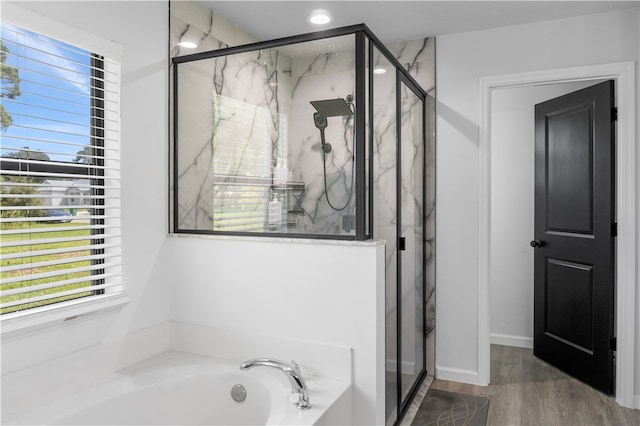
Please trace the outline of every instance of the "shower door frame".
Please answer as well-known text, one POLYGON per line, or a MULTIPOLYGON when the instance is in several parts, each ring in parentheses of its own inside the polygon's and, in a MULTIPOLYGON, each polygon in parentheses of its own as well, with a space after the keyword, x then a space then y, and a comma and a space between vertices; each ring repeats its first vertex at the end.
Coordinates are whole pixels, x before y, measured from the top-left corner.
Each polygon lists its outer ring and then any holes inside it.
POLYGON ((365 94, 365 34, 369 36, 372 32, 363 24, 349 26, 258 42, 218 49, 181 56, 173 57, 170 65, 174 68, 170 73, 173 98, 171 105, 172 124, 171 135, 173 148, 170 153, 173 177, 172 182, 173 188, 169 187, 169 193, 173 193, 172 202, 170 206, 170 233, 181 233, 188 234, 288 238, 322 239, 335 240, 360 241, 372 239, 372 232, 366 228, 367 220, 367 214, 372 214, 365 209, 365 145, 365 113, 364 108, 356 108, 355 127, 355 140, 356 152, 361 154, 356 156, 354 169, 356 186, 355 191, 355 234, 350 235, 271 232, 226 231, 203 229, 185 229, 179 227, 178 202, 178 126, 177 122, 178 110, 178 68, 179 64, 280 47, 294 44, 343 36, 353 35, 355 43, 355 102, 364 104, 365 94))
POLYGON ((396 367, 397 373, 397 416, 394 422, 394 426, 403 418, 424 379, 427 375, 426 366, 426 302, 424 298, 426 291, 426 276, 425 272, 426 256, 424 247, 425 241, 426 218, 424 206, 426 196, 426 95, 419 85, 397 70, 396 77, 396 131, 397 135, 396 156, 397 165, 396 176, 396 212, 397 218, 396 231, 398 238, 398 247, 400 247, 400 240, 405 238, 402 235, 402 185, 403 181, 402 168, 402 100, 401 85, 403 84, 415 95, 420 98, 422 123, 420 135, 422 147, 421 165, 422 205, 422 215, 421 219, 422 231, 422 257, 421 262, 422 272, 422 328, 423 332, 419 343, 422 347, 422 367, 404 399, 402 388, 402 309, 402 258, 404 249, 398 248, 396 259, 396 303, 397 315, 396 324, 397 330, 396 351, 397 363, 396 367))
MULTIPOLYGON (((426 347, 426 304, 424 297, 426 293, 426 252, 424 248, 425 243, 426 217, 425 207, 427 186, 426 185, 426 118, 427 108, 426 104, 427 94, 424 90, 376 36, 365 27, 365 33, 369 39, 368 52, 368 108, 370 128, 368 137, 369 147, 369 184, 371 189, 373 181, 374 105, 374 80, 373 76, 374 62, 374 47, 393 65, 396 71, 395 97, 396 109, 396 214, 397 221, 396 226, 396 310, 397 314, 396 321, 396 415, 392 425, 396 425, 401 421, 427 375, 426 364, 427 360, 426 347), (407 394, 406 398, 402 398, 401 364, 402 360, 401 351, 402 319, 401 292, 401 269, 402 253, 398 248, 402 232, 401 209, 402 174, 401 161, 402 146, 401 121, 401 84, 403 84, 420 99, 422 106, 422 130, 420 134, 422 149, 421 167, 422 171, 422 214, 421 221, 423 233, 421 266, 423 271, 422 278, 423 309, 422 316, 423 331, 420 341, 422 348, 422 368, 407 394)), ((374 191, 369 190, 369 225, 373 228, 373 203, 374 191)), ((385 412, 385 422, 388 420, 385 412)))

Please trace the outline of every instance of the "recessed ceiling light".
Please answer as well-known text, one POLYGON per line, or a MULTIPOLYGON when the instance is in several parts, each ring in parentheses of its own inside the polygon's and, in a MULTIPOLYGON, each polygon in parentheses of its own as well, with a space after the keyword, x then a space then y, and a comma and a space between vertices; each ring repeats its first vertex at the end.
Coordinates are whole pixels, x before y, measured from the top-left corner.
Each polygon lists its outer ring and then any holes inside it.
POLYGON ((307 18, 308 22, 318 25, 322 25, 331 22, 332 18, 328 11, 324 9, 315 9, 311 13, 307 18))
POLYGON ((197 44, 193 42, 189 41, 183 41, 178 43, 181 47, 192 49, 197 47, 197 44))
POLYGON ((178 45, 185 48, 192 49, 197 47, 202 34, 197 31, 194 27, 190 26, 182 35, 179 40, 178 45))
POLYGON ((373 73, 378 75, 385 74, 387 72, 385 68, 380 67, 376 67, 373 69, 373 73))

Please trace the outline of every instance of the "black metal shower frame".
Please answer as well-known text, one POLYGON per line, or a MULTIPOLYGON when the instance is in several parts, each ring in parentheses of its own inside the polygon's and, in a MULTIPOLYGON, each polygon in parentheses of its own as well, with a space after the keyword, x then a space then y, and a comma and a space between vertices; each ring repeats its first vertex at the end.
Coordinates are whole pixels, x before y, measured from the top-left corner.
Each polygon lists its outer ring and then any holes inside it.
POLYGON ((419 85, 413 80, 407 78, 405 74, 396 69, 396 138, 397 142, 396 149, 397 164, 396 169, 396 218, 396 233, 398 237, 398 250, 396 258, 396 349, 397 415, 393 425, 395 425, 404 417, 412 400, 427 374, 426 367, 426 337, 424 333, 426 329, 426 301, 424 297, 426 293, 425 255, 424 248, 425 241, 424 234, 426 227, 426 219, 424 202, 426 197, 426 95, 419 85), (422 124, 421 135, 423 148, 421 161, 422 169, 421 179, 422 185, 422 227, 423 237, 421 242, 423 254, 421 261, 423 269, 422 292, 423 297, 422 304, 422 358, 422 369, 410 388, 406 398, 402 399, 402 337, 403 333, 402 326, 402 259, 404 248, 404 241, 401 245, 399 240, 405 240, 402 236, 402 199, 401 195, 402 187, 402 132, 401 119, 402 93, 400 88, 403 83, 412 93, 421 98, 422 108, 422 124))
POLYGON ((371 51, 373 44, 401 74, 417 88, 424 104, 426 93, 407 71, 365 24, 349 26, 248 44, 192 54, 172 58, 173 72, 173 133, 173 205, 172 229, 174 233, 218 235, 254 236, 342 240, 366 240, 372 238, 373 210, 373 195, 371 190, 373 182, 373 130, 371 125, 367 145, 366 122, 365 112, 369 111, 369 123, 373 123, 373 68, 371 51), (247 232, 181 229, 178 224, 178 126, 176 118, 178 114, 178 68, 179 64, 272 48, 294 44, 348 35, 355 35, 355 100, 362 105, 367 99, 368 109, 356 108, 355 120, 356 132, 356 152, 362 154, 355 157, 356 224, 355 235, 336 235, 295 233, 247 232), (369 176, 366 176, 365 163, 367 151, 369 155, 369 176), (368 93, 365 93, 367 77, 370 83, 368 93), (366 39, 370 41, 368 52, 366 48, 366 39), (369 196, 364 193, 367 189, 366 182, 368 182, 369 196), (365 62, 367 54, 369 58, 368 63, 365 62))
MULTIPOLYGON (((349 26, 220 49, 172 58, 173 118, 172 122, 173 150, 172 154, 173 174, 172 227, 173 233, 242 236, 252 236, 362 241, 374 238, 373 233, 373 173, 374 165, 373 152, 374 136, 373 121, 374 80, 373 76, 374 62, 374 47, 394 66, 396 73, 397 175, 396 179, 397 215, 401 214, 400 196, 401 192, 401 109, 400 84, 404 83, 422 101, 422 141, 423 149, 422 162, 423 206, 426 199, 425 173, 426 161, 426 100, 427 94, 396 58, 365 24, 358 24, 349 26), (335 37, 351 35, 355 35, 355 99, 357 104, 364 104, 365 99, 367 108, 356 108, 355 120, 356 132, 356 153, 361 153, 355 157, 356 207, 356 235, 329 235, 323 234, 242 232, 184 229, 178 228, 178 142, 178 128, 176 119, 178 110, 178 68, 179 64, 272 48, 335 37), (369 124, 369 133, 365 132, 367 120, 369 124), (368 176, 366 164, 368 159, 368 176)), ((408 409, 409 401, 413 398, 426 375, 426 350, 423 350, 422 369, 405 399, 402 398, 400 361, 401 357, 401 304, 397 305, 397 372, 398 376, 397 397, 397 414, 393 424, 398 423, 408 409)), ((401 276, 400 254, 397 258, 397 304, 400 300, 401 276)), ((397 221, 397 244, 401 238, 400 221, 397 221)), ((423 230, 427 227, 424 207, 422 220, 423 230)), ((423 273, 423 296, 426 290, 423 273)), ((425 311, 423 307, 423 326, 425 322, 425 311)), ((423 334, 422 344, 424 349, 425 338, 423 334)), ((423 251, 423 268, 425 263, 425 256, 423 251)))

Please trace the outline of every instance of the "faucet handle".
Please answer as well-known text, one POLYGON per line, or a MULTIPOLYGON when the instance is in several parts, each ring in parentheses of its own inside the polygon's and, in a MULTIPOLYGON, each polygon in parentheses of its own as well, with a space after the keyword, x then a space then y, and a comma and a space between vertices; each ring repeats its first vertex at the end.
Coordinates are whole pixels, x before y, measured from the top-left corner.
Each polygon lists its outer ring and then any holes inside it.
POLYGON ((301 375, 300 366, 294 361, 296 360, 292 360, 291 363, 291 365, 293 369, 296 374, 301 375))

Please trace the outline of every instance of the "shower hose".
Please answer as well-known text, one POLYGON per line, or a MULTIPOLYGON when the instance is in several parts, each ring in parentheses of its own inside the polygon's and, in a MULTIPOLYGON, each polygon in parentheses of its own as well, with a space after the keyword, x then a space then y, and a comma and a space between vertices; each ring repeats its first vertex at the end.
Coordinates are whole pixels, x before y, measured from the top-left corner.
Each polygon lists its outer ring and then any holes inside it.
MULTIPOLYGON (((354 169, 355 147, 355 126, 352 126, 352 156, 351 161, 352 165, 351 182, 348 194, 348 198, 344 206, 340 207, 335 207, 329 198, 329 194, 327 182, 326 159, 326 154, 324 150, 322 150, 323 168, 324 185, 325 193, 325 197, 328 204, 330 208, 336 211, 342 211, 346 209, 349 205, 351 201, 353 192, 354 182, 354 175, 355 177, 354 169)), ((353 113, 352 117, 355 116, 355 109, 350 102, 349 107, 352 109, 353 113)), ((350 116, 347 120, 351 119, 350 116)))

